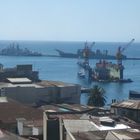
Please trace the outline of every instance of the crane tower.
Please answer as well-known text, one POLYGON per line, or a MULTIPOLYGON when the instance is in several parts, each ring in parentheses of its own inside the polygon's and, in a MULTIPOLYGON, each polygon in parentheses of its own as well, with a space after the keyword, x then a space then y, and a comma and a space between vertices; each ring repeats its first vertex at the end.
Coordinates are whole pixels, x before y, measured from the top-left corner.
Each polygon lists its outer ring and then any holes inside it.
POLYGON ((123 46, 119 46, 118 49, 116 56, 117 60, 118 67, 120 71, 120 79, 123 79, 123 74, 124 66, 122 65, 123 53, 126 49, 126 48, 132 44, 135 40, 136 39, 133 39, 125 45, 123 46))

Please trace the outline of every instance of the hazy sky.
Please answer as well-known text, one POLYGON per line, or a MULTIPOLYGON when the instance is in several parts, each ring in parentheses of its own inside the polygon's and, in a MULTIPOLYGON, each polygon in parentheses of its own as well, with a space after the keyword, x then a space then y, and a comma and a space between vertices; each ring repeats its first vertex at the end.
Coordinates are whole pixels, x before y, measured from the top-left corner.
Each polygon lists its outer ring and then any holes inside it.
POLYGON ((136 38, 136 41, 140 42, 140 0, 0 0, 0 40, 44 40, 67 41, 86 41, 84 40, 93 41, 128 41, 132 38, 136 38))

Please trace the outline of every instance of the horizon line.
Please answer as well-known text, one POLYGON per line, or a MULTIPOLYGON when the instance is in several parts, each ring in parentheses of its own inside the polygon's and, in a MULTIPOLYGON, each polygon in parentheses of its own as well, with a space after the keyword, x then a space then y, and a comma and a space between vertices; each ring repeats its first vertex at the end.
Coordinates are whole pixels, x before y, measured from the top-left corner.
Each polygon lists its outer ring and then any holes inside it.
MULTIPOLYGON (((37 40, 33 39, 1 39, 0 41, 10 41, 15 42, 13 41, 17 42, 15 41, 23 42, 21 41, 30 42, 87 42, 85 41, 90 42, 94 42, 107 43, 125 43, 129 42, 129 40, 127 41, 106 41, 96 40, 98 41, 92 40, 94 41, 88 40, 90 41, 86 40, 39 40, 35 39, 37 40)), ((136 41, 133 43, 140 43, 140 41, 136 41)))

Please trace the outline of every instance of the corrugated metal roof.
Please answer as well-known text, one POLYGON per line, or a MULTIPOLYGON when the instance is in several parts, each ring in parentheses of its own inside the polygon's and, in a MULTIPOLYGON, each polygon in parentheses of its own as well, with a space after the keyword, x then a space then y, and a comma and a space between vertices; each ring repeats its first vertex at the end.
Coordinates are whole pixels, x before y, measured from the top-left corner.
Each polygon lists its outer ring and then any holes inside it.
MULTIPOLYGON (((67 113, 69 114, 58 114, 54 115, 50 114, 49 113, 48 118, 61 118, 62 120, 66 119, 73 120, 79 120, 82 115, 83 114, 73 114, 67 113)), ((53 112, 55 111, 53 110, 52 110, 53 112)), ((57 111, 57 113, 58 113, 58 112, 57 111)), ((61 111, 61 113, 62 113, 62 112, 61 111)))
POLYGON ((89 131, 87 132, 78 132, 72 133, 72 134, 76 140, 105 140, 106 134, 107 136, 108 131, 89 131))
POLYGON ((78 112, 82 111, 91 110, 95 108, 96 107, 87 106, 87 105, 73 104, 54 104, 54 105, 59 107, 64 108, 70 111, 70 110, 73 111, 80 111, 78 112))
POLYGON ((16 123, 16 119, 19 118, 25 118, 27 120, 41 120, 43 116, 43 111, 40 109, 36 109, 22 104, 18 102, 8 98, 8 100, 7 98, 8 102, 4 102, 0 103, 0 120, 5 123, 16 123))
POLYGON ((66 83, 59 81, 50 81, 44 80, 36 84, 46 87, 51 86, 62 87, 71 86, 75 86, 77 84, 66 83))
POLYGON ((28 126, 29 127, 31 126, 34 127, 32 126, 37 127, 43 127, 43 120, 33 120, 29 121, 25 121, 24 123, 24 126, 28 126))
POLYGON ((118 139, 122 140, 123 139, 128 139, 126 140, 131 139, 139 139, 140 137, 140 131, 135 131, 135 129, 129 129, 125 130, 121 130, 111 131, 118 139))
POLYGON ((16 135, 7 131, 2 130, 4 131, 0 130, 0 140, 28 140, 30 139, 26 139, 16 135))
MULTIPOLYGON (((128 139, 126 140, 131 139, 136 139, 138 140, 140 137, 140 131, 134 131, 134 129, 124 129, 126 130, 121 130, 105 131, 97 131, 81 132, 76 132, 72 133, 72 134, 76 140, 94 140, 92 139, 99 140, 103 140, 107 138, 107 134, 109 133, 113 135, 115 135, 115 137, 119 140, 126 139, 124 140, 128 139)), ((112 139, 112 137, 109 138, 112 139)))
POLYGON ((61 87, 59 88, 64 87, 72 87, 81 86, 77 84, 65 83, 57 81, 44 81, 44 80, 40 82, 31 83, 32 81, 27 78, 28 79, 22 78, 8 78, 7 80, 11 81, 9 82, 11 83, 1 82, 0 83, 0 88, 7 87, 15 87, 20 85, 22 87, 29 87, 33 86, 38 88, 53 87, 61 87))
POLYGON ((126 100, 128 101, 117 102, 119 103, 114 103, 110 106, 114 107, 118 107, 132 109, 136 109, 140 110, 140 100, 126 100))

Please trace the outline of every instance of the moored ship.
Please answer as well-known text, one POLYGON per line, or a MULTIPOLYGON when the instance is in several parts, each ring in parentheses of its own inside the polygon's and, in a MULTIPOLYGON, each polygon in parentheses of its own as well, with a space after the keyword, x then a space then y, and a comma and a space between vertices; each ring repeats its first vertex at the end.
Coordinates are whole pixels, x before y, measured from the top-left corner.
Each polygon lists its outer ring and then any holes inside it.
POLYGON ((19 44, 11 43, 13 44, 11 44, 7 47, 2 49, 1 51, 0 49, 0 55, 9 56, 44 56, 42 54, 38 52, 32 51, 26 48, 21 48, 20 49, 19 44))
MULTIPOLYGON (((108 50, 101 51, 100 49, 95 50, 97 51, 92 51, 92 46, 96 44, 95 43, 94 41, 92 44, 89 45, 86 41, 83 49, 79 49, 78 48, 77 53, 73 53, 65 52, 61 50, 57 49, 56 50, 59 54, 60 57, 69 58, 77 58, 81 57, 79 58, 84 58, 85 52, 86 49, 88 52, 87 51, 89 59, 103 59, 114 60, 116 59, 116 55, 114 55, 108 54, 108 50)), ((128 58, 124 55, 122 55, 122 59, 126 59, 128 58)))

